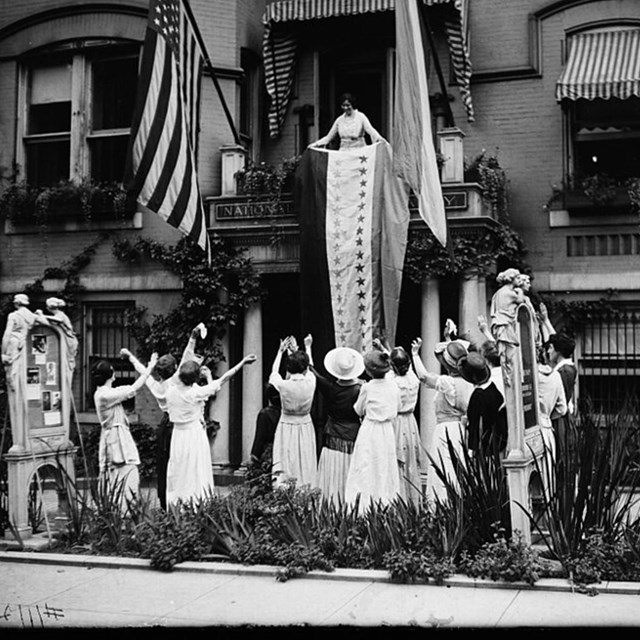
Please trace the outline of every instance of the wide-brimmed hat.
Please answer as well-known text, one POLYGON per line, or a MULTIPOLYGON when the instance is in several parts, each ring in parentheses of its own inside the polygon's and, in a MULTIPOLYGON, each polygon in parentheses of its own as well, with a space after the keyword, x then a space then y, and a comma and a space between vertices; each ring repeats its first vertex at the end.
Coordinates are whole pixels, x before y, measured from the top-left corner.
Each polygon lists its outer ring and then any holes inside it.
POLYGON ((324 358, 324 367, 334 378, 345 380, 356 378, 362 374, 365 368, 363 356, 357 351, 348 347, 338 347, 329 351, 324 358))
POLYGON ((486 359, 479 352, 469 352, 468 355, 464 356, 459 360, 458 369, 462 378, 475 385, 482 384, 490 378, 491 372, 490 367, 486 359))
POLYGON ((383 374, 389 371, 391 367, 389 354, 378 350, 371 350, 364 355, 364 365, 367 371, 371 374, 383 374))
POLYGON ((14 295, 13 302, 16 303, 20 304, 24 306, 28 306, 30 303, 29 297, 25 294, 21 293, 14 295))
POLYGON ((442 353, 442 357, 444 361, 449 367, 453 369, 457 368, 459 360, 469 353, 467 344, 461 340, 456 339, 447 343, 445 348, 442 353))

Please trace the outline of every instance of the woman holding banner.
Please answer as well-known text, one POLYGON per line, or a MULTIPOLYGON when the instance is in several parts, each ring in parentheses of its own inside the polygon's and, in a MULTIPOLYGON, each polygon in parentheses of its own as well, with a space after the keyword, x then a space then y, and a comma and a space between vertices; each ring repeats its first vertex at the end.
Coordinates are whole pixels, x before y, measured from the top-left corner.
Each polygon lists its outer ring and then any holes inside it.
POLYGON ((355 98, 351 93, 345 93, 340 98, 340 105, 343 112, 334 122, 330 130, 327 135, 312 143, 308 146, 311 148, 323 147, 330 143, 336 135, 340 138, 340 150, 362 147, 366 145, 365 137, 365 133, 370 136, 372 143, 374 143, 384 139, 376 129, 371 124, 366 115, 355 108, 356 103, 355 98))

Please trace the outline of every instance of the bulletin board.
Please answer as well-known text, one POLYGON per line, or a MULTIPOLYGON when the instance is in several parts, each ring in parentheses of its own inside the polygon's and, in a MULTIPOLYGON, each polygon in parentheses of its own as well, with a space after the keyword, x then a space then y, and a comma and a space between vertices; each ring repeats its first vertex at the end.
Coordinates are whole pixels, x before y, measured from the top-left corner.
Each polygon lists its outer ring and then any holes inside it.
POLYGON ((26 374, 27 410, 30 428, 37 433, 38 429, 46 429, 63 426, 62 404, 61 353, 60 337, 54 330, 49 327, 37 325, 27 336, 26 346, 27 366, 26 374))

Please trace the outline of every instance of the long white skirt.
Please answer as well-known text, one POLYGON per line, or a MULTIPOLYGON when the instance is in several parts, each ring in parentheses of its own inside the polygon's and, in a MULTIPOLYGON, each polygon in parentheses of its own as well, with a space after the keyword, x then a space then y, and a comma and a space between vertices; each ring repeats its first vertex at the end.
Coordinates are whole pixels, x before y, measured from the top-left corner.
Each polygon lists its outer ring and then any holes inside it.
MULTIPOLYGON (((449 451, 447 440, 447 435, 457 452, 460 460, 464 460, 464 429, 459 421, 450 421, 436 424, 434 432, 430 454, 434 459, 439 468, 443 469, 452 486, 458 487, 457 475, 449 451)), ((436 472, 434 465, 428 458, 426 497, 428 501, 433 501, 437 498, 442 502, 446 501, 448 497, 445 485, 436 472)))
POLYGON ((419 505, 422 499, 422 473, 426 472, 425 455, 422 448, 417 422, 413 413, 398 414, 394 422, 394 426, 400 485, 400 496, 406 501, 419 505))
POLYGON ((315 487, 316 483, 317 470, 316 435, 311 417, 307 421, 296 423, 285 422, 281 419, 278 424, 274 435, 272 472, 275 486, 281 486, 285 481, 295 479, 297 486, 308 485, 315 487))
POLYGON ((323 447, 318 465, 318 471, 317 484, 324 500, 333 501, 336 505, 344 502, 346 482, 352 457, 352 453, 348 453, 324 447, 323 447))
POLYGON ((358 511, 364 513, 372 501, 380 501, 384 504, 388 504, 399 495, 399 479, 394 430, 391 421, 381 422, 368 421, 366 416, 361 425, 355 443, 345 489, 345 502, 353 507, 358 496, 360 496, 358 511))
POLYGON ((176 504, 180 499, 184 502, 195 501, 207 497, 213 493, 214 485, 210 447, 206 432, 201 422, 197 421, 183 425, 174 425, 171 441, 169 460, 167 470, 167 505, 176 504))

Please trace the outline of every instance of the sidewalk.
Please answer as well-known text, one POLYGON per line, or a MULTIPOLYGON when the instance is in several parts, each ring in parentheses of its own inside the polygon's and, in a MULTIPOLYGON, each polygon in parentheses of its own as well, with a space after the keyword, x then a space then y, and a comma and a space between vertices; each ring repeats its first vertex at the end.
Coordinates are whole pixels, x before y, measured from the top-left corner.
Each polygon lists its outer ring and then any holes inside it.
POLYGON ((640 583, 604 583, 596 586, 599 595, 592 596, 572 591, 566 580, 544 579, 534 585, 506 585, 454 575, 444 586, 391 584, 385 571, 340 570, 330 573, 317 571, 282 583, 275 580, 275 567, 211 563, 185 562, 168 574, 150 569, 148 560, 15 551, 0 551, 0 628, 62 628, 227 627, 244 631, 254 626, 277 627, 304 625, 323 627, 373 627, 382 626, 460 628, 640 627, 640 583))

